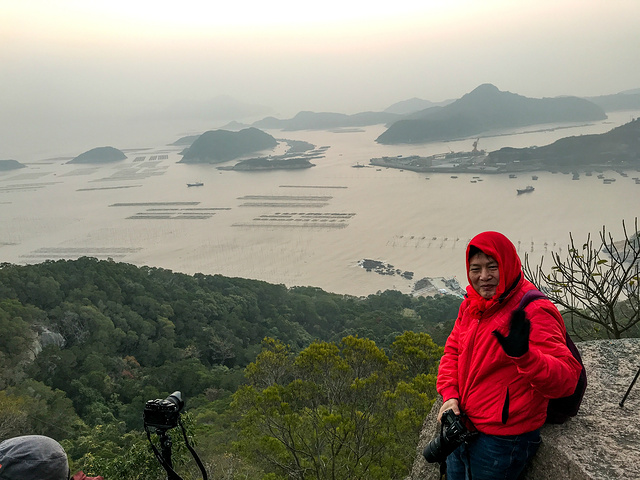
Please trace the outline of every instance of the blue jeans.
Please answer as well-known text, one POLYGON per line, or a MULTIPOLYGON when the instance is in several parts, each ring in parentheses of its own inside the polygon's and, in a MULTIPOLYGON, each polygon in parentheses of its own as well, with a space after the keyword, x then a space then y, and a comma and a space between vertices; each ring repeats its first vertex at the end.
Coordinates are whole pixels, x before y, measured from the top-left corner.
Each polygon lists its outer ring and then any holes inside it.
POLYGON ((503 436, 487 435, 482 433, 468 444, 463 444, 447 457, 447 480, 516 480, 540 445, 540 430, 535 431, 515 436, 503 436))

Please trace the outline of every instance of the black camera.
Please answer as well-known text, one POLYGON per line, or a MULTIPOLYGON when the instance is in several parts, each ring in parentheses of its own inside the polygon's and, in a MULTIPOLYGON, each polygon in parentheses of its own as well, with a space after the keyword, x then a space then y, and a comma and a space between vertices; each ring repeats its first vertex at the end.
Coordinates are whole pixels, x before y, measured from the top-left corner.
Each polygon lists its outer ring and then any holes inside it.
POLYGON ((468 441, 477 435, 477 433, 466 416, 454 414, 453 410, 450 409, 443 412, 441 420, 441 430, 440 434, 429 442, 423 451, 423 455, 427 462, 432 463, 441 463, 445 461, 449 454, 453 452, 457 447, 463 443, 468 441))
POLYGON ((151 427, 160 430, 167 430, 176 427, 178 424, 180 414, 184 406, 184 400, 180 391, 175 391, 165 399, 157 399, 147 401, 143 412, 144 427, 151 427))

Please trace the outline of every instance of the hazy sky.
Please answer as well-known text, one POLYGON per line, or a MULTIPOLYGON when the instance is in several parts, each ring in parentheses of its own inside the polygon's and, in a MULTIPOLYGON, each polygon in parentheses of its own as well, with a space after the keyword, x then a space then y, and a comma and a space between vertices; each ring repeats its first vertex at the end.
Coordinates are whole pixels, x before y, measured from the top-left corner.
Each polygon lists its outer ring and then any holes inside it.
POLYGON ((531 97, 567 95, 590 96, 640 88, 640 0, 388 0, 307 2, 298 0, 247 1, 149 0, 0 0, 0 123, 3 133, 0 139, 0 160, 16 150, 2 151, 2 145, 29 141, 46 123, 85 125, 106 116, 113 119, 172 111, 227 95, 243 102, 271 107, 271 114, 286 119, 301 110, 328 111, 347 113, 383 109, 396 102, 413 97, 436 101, 460 97, 482 83, 492 83, 501 89, 531 97))

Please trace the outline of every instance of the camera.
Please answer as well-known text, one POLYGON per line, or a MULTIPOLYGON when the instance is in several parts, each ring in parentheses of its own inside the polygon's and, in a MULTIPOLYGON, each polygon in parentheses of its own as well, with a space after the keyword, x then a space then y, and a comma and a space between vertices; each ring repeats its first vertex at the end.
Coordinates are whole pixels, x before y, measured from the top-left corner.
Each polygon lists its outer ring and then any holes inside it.
POLYGON ((180 391, 175 391, 165 399, 157 399, 147 401, 144 408, 143 415, 144 426, 155 428, 159 430, 167 430, 176 427, 178 424, 180 414, 184 406, 184 400, 180 391))
POLYGON ((468 441, 477 435, 477 433, 466 416, 454 414, 453 410, 449 409, 444 412, 441 419, 442 426, 440 434, 429 442, 423 451, 423 455, 427 462, 432 463, 441 463, 445 461, 449 454, 453 452, 457 447, 463 443, 468 441))

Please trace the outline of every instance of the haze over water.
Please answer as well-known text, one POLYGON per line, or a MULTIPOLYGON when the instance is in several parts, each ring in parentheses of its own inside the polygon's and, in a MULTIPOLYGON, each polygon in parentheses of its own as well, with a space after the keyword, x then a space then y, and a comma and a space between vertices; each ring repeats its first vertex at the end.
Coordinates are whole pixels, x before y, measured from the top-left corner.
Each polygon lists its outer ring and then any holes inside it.
MULTIPOLYGON (((374 167, 352 168, 355 164, 368 165, 370 158, 386 155, 419 155, 470 150, 474 139, 412 146, 382 146, 373 141, 384 129, 383 125, 355 131, 269 131, 274 137, 309 141, 318 147, 329 147, 313 168, 295 171, 238 172, 217 170, 215 165, 178 165, 180 148, 160 145, 125 151, 128 159, 109 165, 70 165, 53 150, 48 158, 30 163, 26 169, 0 173, 0 254, 2 261, 22 264, 83 255, 158 267, 191 274, 196 272, 257 279, 289 286, 308 285, 339 293, 365 295, 392 288, 409 294, 416 280, 424 277, 455 276, 465 286, 464 253, 468 239, 483 230, 500 230, 516 244, 521 255, 528 251, 534 261, 550 251, 566 251, 570 231, 579 243, 590 233, 595 236, 604 224, 619 238, 623 218, 631 225, 638 212, 640 186, 633 181, 640 173, 631 170, 626 178, 611 170, 603 173, 617 181, 604 185, 595 173, 573 181, 571 175, 536 172, 540 179, 533 181, 529 172, 510 179, 508 175, 483 175, 474 184, 472 175, 426 174, 374 167), (364 258, 390 263, 398 270, 414 272, 413 279, 364 271, 357 263, 364 258), (535 192, 518 196, 515 189, 535 185, 535 192), (187 182, 203 181, 204 186, 188 188, 187 182)), ((606 121, 569 128, 565 125, 534 126, 480 138, 479 148, 491 151, 506 146, 544 145, 564 136, 592 133, 602 133, 637 116, 638 112, 611 113, 606 121)))

